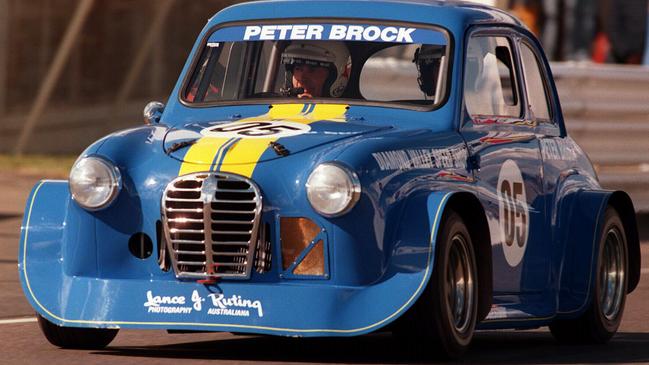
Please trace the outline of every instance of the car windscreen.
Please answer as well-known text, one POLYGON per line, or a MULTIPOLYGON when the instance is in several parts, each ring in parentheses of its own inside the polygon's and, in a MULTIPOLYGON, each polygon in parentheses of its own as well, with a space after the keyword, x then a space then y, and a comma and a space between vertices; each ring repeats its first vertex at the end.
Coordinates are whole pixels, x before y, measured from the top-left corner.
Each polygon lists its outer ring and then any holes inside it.
POLYGON ((181 97, 185 103, 197 105, 244 102, 293 102, 297 99, 318 99, 328 102, 361 103, 391 103, 430 108, 436 107, 444 100, 449 66, 449 35, 441 28, 382 24, 380 25, 319 23, 315 24, 275 24, 230 26, 219 28, 209 35, 187 78, 181 97))

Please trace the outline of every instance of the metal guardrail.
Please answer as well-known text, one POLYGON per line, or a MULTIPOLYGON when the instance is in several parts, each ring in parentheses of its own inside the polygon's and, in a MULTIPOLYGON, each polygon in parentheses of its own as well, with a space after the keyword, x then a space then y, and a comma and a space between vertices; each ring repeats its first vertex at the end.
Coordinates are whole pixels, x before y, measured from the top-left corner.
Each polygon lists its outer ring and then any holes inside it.
POLYGON ((603 80, 628 81, 644 83, 649 81, 649 67, 629 65, 601 64, 595 64, 587 62, 555 62, 550 65, 555 77, 563 77, 568 76, 576 78, 583 78, 603 80))
MULTIPOLYGON (((649 68, 643 67, 570 63, 553 63, 551 66, 560 96, 565 120, 570 134, 588 154, 598 171, 602 185, 607 188, 624 190, 630 193, 638 211, 649 212, 649 68)), ((148 100, 137 100, 118 106, 110 104, 61 109, 50 108, 42 117, 26 150, 30 153, 77 153, 92 141, 112 131, 139 125, 141 121, 141 110, 148 100)), ((9 152, 14 144, 25 118, 23 114, 3 118, 0 124, 0 151, 9 152)), ((380 77, 387 68, 412 80, 412 62, 407 65, 393 64, 381 64, 376 82, 381 82, 380 77)), ((397 88, 401 83, 392 77, 389 82, 397 88)))
POLYGON ((649 212, 649 67, 571 63, 555 63, 551 66, 561 100, 564 117, 569 133, 586 152, 597 169, 601 184, 607 188, 627 191, 632 197, 637 212, 649 212))
POLYGON ((571 63, 554 63, 552 67, 555 79, 560 94, 565 115, 573 117, 588 116, 590 120, 600 120, 610 118, 621 120, 649 121, 649 67, 600 65, 571 63))

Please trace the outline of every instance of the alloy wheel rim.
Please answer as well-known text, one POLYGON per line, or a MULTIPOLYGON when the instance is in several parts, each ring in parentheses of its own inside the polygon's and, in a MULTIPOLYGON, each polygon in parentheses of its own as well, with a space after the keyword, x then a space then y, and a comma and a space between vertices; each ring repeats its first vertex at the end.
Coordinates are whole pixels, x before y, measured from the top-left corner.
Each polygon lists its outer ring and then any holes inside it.
POLYGON ((462 333, 466 332, 471 324, 473 303, 475 299, 474 296, 474 274, 470 256, 466 239, 462 235, 458 234, 452 238, 448 261, 448 269, 446 273, 446 288, 447 304, 451 319, 452 324, 457 332, 462 333))
POLYGON ((614 227, 607 231, 599 269, 600 281, 599 294, 600 306, 603 316, 610 321, 614 320, 619 314, 623 296, 624 284, 625 266, 623 248, 621 236, 619 230, 614 227))

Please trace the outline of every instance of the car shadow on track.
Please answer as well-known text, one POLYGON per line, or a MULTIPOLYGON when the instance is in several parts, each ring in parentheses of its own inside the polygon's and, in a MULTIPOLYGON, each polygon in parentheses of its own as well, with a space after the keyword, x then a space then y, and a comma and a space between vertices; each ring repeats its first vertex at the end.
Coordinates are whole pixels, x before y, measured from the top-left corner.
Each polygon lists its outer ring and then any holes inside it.
MULTIPOLYGON (((278 362, 292 362, 396 364, 432 362, 418 353, 415 349, 396 340, 388 334, 376 334, 352 338, 334 338, 302 339, 271 337, 237 337, 214 341, 205 341, 150 347, 111 347, 94 353, 99 355, 156 358, 227 360, 278 362)), ((632 363, 649 362, 649 333, 619 333, 608 345, 594 346, 559 346, 548 332, 538 332, 496 331, 478 333, 470 350, 463 359, 462 363, 535 364, 611 363, 632 363)))

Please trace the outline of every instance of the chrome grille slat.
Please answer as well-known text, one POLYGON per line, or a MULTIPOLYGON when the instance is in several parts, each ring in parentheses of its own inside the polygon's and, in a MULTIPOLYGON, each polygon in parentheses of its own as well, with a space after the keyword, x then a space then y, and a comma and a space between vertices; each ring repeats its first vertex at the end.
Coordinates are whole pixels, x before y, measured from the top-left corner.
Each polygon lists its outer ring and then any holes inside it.
POLYGON ((169 191, 174 192, 199 192, 202 190, 199 188, 179 188, 176 187, 169 189, 169 191))
POLYGON ((194 255, 205 255, 205 251, 190 251, 176 250, 175 253, 177 254, 194 255))
POLYGON ((247 256, 247 253, 242 253, 224 252, 213 252, 213 255, 218 256, 226 256, 239 257, 243 257, 247 256))
POLYGON ((197 240, 189 240, 175 239, 171 239, 171 242, 181 244, 187 244, 204 245, 205 243, 205 241, 197 240))
POLYGON ((211 222, 214 224, 224 224, 243 225, 249 225, 254 223, 254 221, 241 221, 217 220, 212 220, 211 222))
POLYGON ((168 219, 169 222, 188 223, 201 223, 204 221, 201 219, 183 218, 172 218, 168 219))
POLYGON ((218 266, 228 267, 232 267, 247 266, 247 262, 242 262, 244 263, 223 263, 215 264, 218 266))
POLYGON ((203 266, 207 263, 203 262, 191 261, 177 261, 177 264, 181 265, 196 266, 203 266))
POLYGON ((228 189, 218 188, 217 186, 216 192, 226 192, 245 193, 253 193, 256 191, 252 188, 246 189, 228 189))
POLYGON ((246 246, 250 244, 248 241, 243 242, 237 241, 214 241, 213 245, 235 246, 238 246, 244 245, 246 246))
POLYGON ((213 203, 217 204, 221 203, 226 204, 251 204, 251 202, 247 201, 232 200, 222 199, 215 199, 214 198, 213 203))
POLYGON ((177 277, 191 279, 217 277, 246 279, 250 277, 254 260, 262 204, 259 189, 252 181, 244 177, 227 173, 215 172, 207 173, 203 172, 181 176, 169 183, 162 198, 162 216, 167 248, 177 277))
POLYGON ((255 214, 255 211, 238 211, 220 210, 216 210, 212 209, 212 213, 216 213, 233 214, 255 214))
MULTIPOLYGON (((203 209, 201 208, 166 208, 166 211, 171 212, 175 212, 196 213, 202 213, 203 209)), ((251 214, 253 213, 248 213, 251 214)))
POLYGON ((186 229, 175 228, 171 228, 170 231, 171 234, 182 233, 204 233, 204 230, 186 229))
POLYGON ((168 202, 196 202, 196 199, 192 199, 174 198, 170 198, 168 197, 166 198, 168 202))

